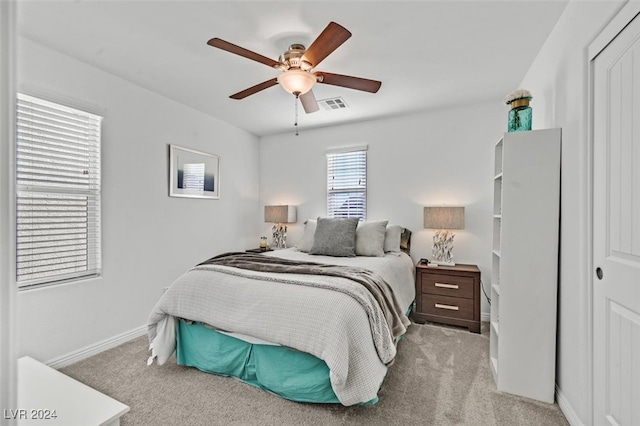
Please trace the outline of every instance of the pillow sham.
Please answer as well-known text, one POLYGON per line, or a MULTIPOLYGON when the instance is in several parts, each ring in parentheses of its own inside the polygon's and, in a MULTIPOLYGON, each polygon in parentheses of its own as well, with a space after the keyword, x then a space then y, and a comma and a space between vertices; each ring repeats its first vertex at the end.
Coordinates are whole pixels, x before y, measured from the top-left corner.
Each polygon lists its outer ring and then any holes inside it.
POLYGON ((298 250, 307 253, 311 250, 314 240, 314 235, 316 230, 317 222, 315 219, 310 219, 306 221, 305 220, 305 224, 303 236, 300 242, 297 247, 298 250))
POLYGON ((384 252, 400 252, 401 235, 403 230, 402 226, 394 225, 387 225, 386 230, 384 244, 384 252))
POLYGON ((384 256, 384 244, 387 225, 389 221, 370 221, 368 222, 360 222, 357 227, 355 237, 355 252, 357 256, 381 257, 384 256))
POLYGON ((309 254, 314 255, 325 255, 339 257, 355 257, 355 238, 356 230, 359 220, 358 218, 324 218, 318 217, 317 224, 313 244, 309 254))

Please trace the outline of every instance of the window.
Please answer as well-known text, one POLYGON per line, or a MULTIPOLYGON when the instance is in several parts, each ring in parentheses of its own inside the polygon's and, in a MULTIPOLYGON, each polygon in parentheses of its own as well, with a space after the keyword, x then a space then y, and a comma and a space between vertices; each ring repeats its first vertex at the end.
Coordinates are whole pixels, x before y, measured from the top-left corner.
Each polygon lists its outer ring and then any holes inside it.
POLYGON ((16 167, 17 223, 17 283, 21 288, 79 278, 99 275, 101 267, 100 240, 100 141, 102 117, 28 96, 19 94, 16 111, 17 163, 16 167))
POLYGON ((331 152, 327 153, 327 217, 356 217, 366 220, 366 190, 367 154, 366 147, 345 151, 331 152))

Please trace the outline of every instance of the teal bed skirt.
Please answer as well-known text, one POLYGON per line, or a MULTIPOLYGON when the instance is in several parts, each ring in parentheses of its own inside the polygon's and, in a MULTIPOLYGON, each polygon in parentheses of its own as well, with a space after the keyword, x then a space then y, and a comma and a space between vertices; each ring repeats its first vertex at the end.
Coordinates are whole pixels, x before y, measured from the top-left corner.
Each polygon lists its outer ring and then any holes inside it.
MULTIPOLYGON (((281 346, 254 344, 220 333, 199 323, 188 323, 182 320, 178 322, 176 352, 177 364, 197 368, 204 372, 237 378, 246 383, 293 401, 321 403, 340 403, 331 386, 328 367, 324 361, 312 355, 281 346)), ((378 402, 376 398, 368 403, 378 402)))
MULTIPOLYGON (((319 403, 340 403, 332 388, 330 380, 330 370, 324 361, 310 354, 281 346, 261 344, 253 344, 218 332, 199 323, 179 320, 176 332, 176 356, 178 365, 194 367, 204 372, 236 378, 248 384, 293 401, 319 403)), ((361 405, 375 405, 378 401, 378 397, 360 404, 361 405)), ((407 317, 411 310, 411 305, 407 312, 407 317)))

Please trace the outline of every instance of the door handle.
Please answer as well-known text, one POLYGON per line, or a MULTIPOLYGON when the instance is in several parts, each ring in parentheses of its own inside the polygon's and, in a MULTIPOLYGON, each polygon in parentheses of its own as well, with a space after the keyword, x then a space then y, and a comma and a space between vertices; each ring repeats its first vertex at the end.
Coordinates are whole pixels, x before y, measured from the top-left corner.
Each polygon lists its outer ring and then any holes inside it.
POLYGON ((602 280, 603 276, 603 270, 599 267, 597 267, 596 270, 596 275, 599 280, 602 280))

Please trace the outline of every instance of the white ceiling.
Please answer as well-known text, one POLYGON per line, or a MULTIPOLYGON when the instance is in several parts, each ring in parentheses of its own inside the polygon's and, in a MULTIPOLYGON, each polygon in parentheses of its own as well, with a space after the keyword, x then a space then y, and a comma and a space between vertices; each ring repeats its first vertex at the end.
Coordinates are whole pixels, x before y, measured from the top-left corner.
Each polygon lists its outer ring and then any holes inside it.
POLYGON ((381 90, 374 94, 322 84, 313 87, 317 100, 341 96, 350 108, 336 111, 321 111, 306 115, 300 107, 300 129, 373 119, 465 103, 471 104, 487 101, 500 102, 505 95, 517 87, 566 5, 566 0, 546 1, 344 1, 340 2, 322 1, 86 1, 23 1, 18 4, 18 31, 21 35, 258 135, 265 135, 294 130, 294 98, 277 85, 239 101, 229 99, 229 95, 277 76, 279 72, 264 65, 209 46, 205 42, 215 36, 275 60, 293 42, 309 45, 331 20, 349 29, 353 36, 319 65, 318 70, 383 81, 381 90))

